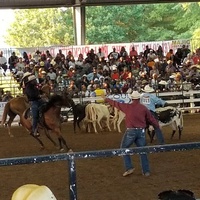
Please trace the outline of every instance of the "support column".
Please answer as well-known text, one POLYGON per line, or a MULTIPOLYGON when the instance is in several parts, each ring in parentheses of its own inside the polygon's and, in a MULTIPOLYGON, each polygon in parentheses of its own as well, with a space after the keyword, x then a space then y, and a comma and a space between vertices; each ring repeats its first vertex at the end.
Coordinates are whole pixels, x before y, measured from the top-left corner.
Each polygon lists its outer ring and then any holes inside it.
MULTIPOLYGON (((84 45, 85 43, 85 6, 81 6, 80 2, 78 5, 77 3, 75 7, 73 7, 73 13, 74 25, 75 41, 75 45, 84 45)), ((78 0, 77 0, 77 1, 81 2, 78 0)))

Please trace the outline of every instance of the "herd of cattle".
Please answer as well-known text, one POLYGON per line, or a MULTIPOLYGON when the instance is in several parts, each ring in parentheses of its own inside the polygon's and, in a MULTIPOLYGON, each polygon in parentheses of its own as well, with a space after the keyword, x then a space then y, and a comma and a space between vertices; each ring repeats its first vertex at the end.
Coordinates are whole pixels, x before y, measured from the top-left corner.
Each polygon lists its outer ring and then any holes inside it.
MULTIPOLYGON (((91 132, 91 127, 93 127, 94 132, 97 133, 105 128, 107 128, 110 132, 113 128, 114 131, 121 132, 121 124, 125 117, 125 114, 121 111, 109 105, 100 104, 94 103, 90 103, 85 105, 80 104, 76 104, 72 109, 73 109, 74 121, 73 119, 74 127, 74 132, 76 132, 76 124, 80 129, 80 122, 82 121, 83 127, 82 125, 82 129, 84 129, 88 132, 91 132)), ((181 110, 175 107, 169 106, 165 107, 161 107, 156 109, 156 112, 158 116, 160 128, 161 127, 169 125, 172 127, 172 133, 171 138, 172 138, 177 130, 179 131, 179 139, 181 138, 181 134, 183 127, 183 116, 181 110)), ((155 133, 153 131, 153 127, 151 126, 147 128, 149 129, 148 133, 150 137, 151 141, 152 141, 155 133)))
MULTIPOLYGON (((126 115, 121 111, 109 105, 102 104, 98 103, 77 104, 72 100, 71 108, 73 112, 73 117, 74 133, 76 133, 76 125, 80 129, 84 130, 88 132, 94 131, 93 132, 97 133, 104 130, 121 132, 121 125, 126 115), (81 129, 80 123, 83 125, 81 129)), ((181 134, 183 127, 183 120, 182 111, 175 107, 168 106, 166 107, 161 107, 156 109, 157 116, 158 116, 160 128, 161 127, 169 125, 172 127, 172 132, 171 139, 177 130, 179 131, 179 139, 181 138, 181 134)), ((5 106, 3 116, 1 122, 2 125, 6 123, 7 124, 9 135, 12 136, 10 129, 11 124, 16 115, 22 116, 24 112, 29 106, 27 100, 23 97, 18 97, 9 101, 5 106), (11 118, 6 122, 7 114, 11 118), (24 99, 24 101, 21 100, 24 99)), ((147 128, 147 132, 149 135, 152 143, 155 134, 151 125, 147 128)))

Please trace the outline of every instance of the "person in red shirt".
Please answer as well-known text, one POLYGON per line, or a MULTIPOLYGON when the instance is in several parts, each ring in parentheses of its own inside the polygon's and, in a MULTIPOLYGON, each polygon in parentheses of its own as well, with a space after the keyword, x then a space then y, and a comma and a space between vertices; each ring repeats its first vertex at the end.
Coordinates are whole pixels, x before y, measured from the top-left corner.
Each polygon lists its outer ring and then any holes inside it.
POLYGON ((122 71, 120 78, 121 76, 121 79, 126 81, 128 79, 126 78, 131 78, 132 77, 132 73, 129 71, 127 67, 124 67, 123 72, 122 71))
POLYGON ((113 67, 113 70, 111 74, 111 78, 112 80, 116 80, 120 79, 120 75, 117 69, 117 67, 113 67))
POLYGON ((138 56, 138 52, 136 51, 134 46, 133 45, 132 49, 129 54, 130 59, 133 60, 134 58, 138 56))
MULTIPOLYGON (((160 127, 157 121, 146 107, 140 103, 140 93, 134 90, 130 96, 130 98, 133 100, 131 104, 125 103, 121 103, 102 96, 106 102, 120 110, 125 113, 126 117, 125 118, 126 130, 122 140, 120 148, 128 148, 135 143, 136 147, 142 147, 146 145, 145 131, 146 125, 147 124, 151 124, 156 127, 160 127)), ((144 176, 148 176, 150 175, 150 171, 148 158, 146 153, 142 154, 140 154, 142 170, 144 176)), ((123 156, 126 171, 123 174, 124 177, 129 175, 133 173, 134 169, 134 167, 131 161, 131 159, 130 155, 127 155, 123 156)))

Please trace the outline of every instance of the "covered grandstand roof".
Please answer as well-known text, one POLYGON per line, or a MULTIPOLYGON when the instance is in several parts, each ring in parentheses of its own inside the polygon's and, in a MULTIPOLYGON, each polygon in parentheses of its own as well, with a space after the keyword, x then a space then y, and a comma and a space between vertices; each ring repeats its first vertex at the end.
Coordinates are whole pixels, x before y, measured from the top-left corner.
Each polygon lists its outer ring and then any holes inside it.
MULTIPOLYGON (((86 6, 111 5, 117 5, 136 4, 145 4, 164 3, 172 3, 187 2, 191 2, 193 1, 183 0, 136 0, 42 0, 44 1, 38 0, 0 0, 0 7, 1 9, 10 8, 14 9, 16 8, 20 8, 24 9, 29 8, 38 8, 57 7, 67 7, 82 6, 86 6)), ((195 1, 194 1, 192 2, 197 2, 195 1)))

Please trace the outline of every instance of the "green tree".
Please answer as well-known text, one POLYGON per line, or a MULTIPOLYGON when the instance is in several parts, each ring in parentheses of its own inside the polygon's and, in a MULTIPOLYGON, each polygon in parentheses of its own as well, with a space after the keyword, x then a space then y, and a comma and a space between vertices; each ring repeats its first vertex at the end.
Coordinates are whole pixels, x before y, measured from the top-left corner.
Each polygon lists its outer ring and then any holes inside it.
POLYGON ((56 9, 39 9, 17 10, 15 13, 15 20, 9 29, 6 37, 6 41, 9 45, 19 47, 37 47, 41 46, 60 45, 66 45, 73 44, 74 37, 73 36, 73 29, 72 12, 70 8, 65 10, 54 8, 56 9))
MULTIPOLYGON (((200 21, 198 21, 199 13, 200 15, 199 3, 188 3, 180 4, 170 3, 164 4, 125 5, 127 6, 108 6, 86 7, 86 44, 118 43, 123 42, 157 41, 160 40, 187 39, 193 38, 195 40, 200 37, 200 21)), ((70 45, 74 44, 74 38, 72 10, 71 8, 66 8, 65 10, 58 8, 53 9, 40 9, 18 10, 16 12, 16 17, 15 21, 11 26, 6 37, 7 43, 12 46, 23 47, 34 47, 56 45, 70 45)))

